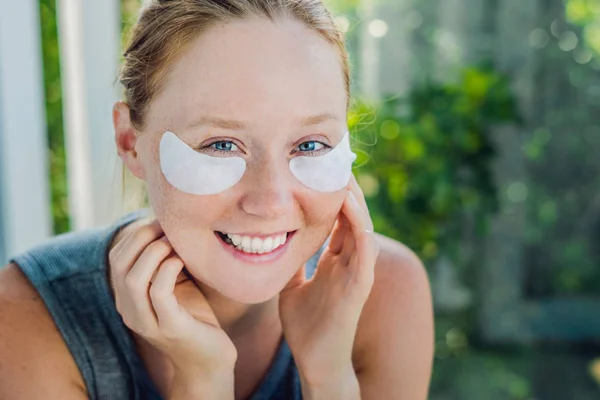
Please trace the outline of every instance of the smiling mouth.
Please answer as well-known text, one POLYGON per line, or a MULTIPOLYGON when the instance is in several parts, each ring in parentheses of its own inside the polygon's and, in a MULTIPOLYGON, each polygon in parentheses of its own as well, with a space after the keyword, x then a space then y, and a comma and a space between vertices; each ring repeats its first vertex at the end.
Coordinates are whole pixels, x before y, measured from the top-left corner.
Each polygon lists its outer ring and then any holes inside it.
POLYGON ((234 248, 239 251, 250 254, 262 254, 274 252, 285 244, 288 240, 296 231, 289 232, 279 235, 264 237, 257 237, 243 236, 215 231, 216 235, 226 244, 234 248))

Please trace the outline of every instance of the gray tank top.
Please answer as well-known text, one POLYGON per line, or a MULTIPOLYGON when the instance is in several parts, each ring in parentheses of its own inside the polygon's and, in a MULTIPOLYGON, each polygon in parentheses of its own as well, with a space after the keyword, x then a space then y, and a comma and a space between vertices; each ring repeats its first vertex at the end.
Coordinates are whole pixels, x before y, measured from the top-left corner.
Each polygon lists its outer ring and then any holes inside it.
MULTIPOLYGON (((145 209, 127 215, 111 226, 60 235, 31 250, 12 259, 20 268, 40 294, 83 376, 90 399, 122 400, 158 400, 162 398, 147 372, 134 344, 133 339, 116 308, 111 294, 106 272, 108 265, 107 254, 109 245, 119 229, 147 214, 145 209)), ((269 370, 249 400, 293 400, 302 399, 298 372, 287 343, 283 337, 269 370)), ((307 262, 307 276, 311 276, 314 272, 321 249, 307 262)))

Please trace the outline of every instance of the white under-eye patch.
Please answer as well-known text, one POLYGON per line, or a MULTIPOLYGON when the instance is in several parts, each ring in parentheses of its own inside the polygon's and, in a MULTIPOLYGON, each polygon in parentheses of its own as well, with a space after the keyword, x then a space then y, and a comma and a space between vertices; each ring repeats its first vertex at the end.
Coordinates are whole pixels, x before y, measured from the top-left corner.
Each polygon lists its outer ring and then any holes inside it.
POLYGON ((210 195, 222 192, 232 187, 240 181, 246 170, 246 161, 240 157, 215 157, 200 153, 191 148, 171 132, 164 132, 160 142, 160 166, 165 177, 170 184, 181 191, 189 194, 202 195, 210 195))
POLYGON ((316 191, 327 192, 333 192, 343 189, 349 182, 352 172, 352 165, 357 156, 351 151, 349 138, 349 134, 347 131, 342 140, 333 149, 321 156, 298 156, 291 159, 289 164, 292 174, 302 183, 306 186, 316 191))

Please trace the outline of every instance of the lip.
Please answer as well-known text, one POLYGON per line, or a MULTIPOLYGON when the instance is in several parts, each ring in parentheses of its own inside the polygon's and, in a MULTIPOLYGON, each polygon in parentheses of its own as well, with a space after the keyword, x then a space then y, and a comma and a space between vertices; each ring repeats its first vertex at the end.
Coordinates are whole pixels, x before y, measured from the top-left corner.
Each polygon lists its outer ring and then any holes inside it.
POLYGON ((273 263, 282 257, 288 249, 292 240, 295 235, 296 231, 294 231, 289 233, 285 244, 279 247, 275 250, 269 253, 258 254, 246 253, 239 250, 232 246, 225 243, 218 235, 215 231, 215 236, 218 241, 226 252, 230 254, 235 258, 246 263, 257 264, 262 264, 273 263))
POLYGON ((282 231, 271 233, 266 233, 268 234, 263 233, 255 232, 235 233, 222 231, 217 231, 219 232, 232 235, 236 235, 241 236, 241 237, 246 236, 254 238, 263 238, 279 236, 281 235, 290 233, 290 235, 294 232, 296 231, 294 230, 290 230, 288 231, 282 231))

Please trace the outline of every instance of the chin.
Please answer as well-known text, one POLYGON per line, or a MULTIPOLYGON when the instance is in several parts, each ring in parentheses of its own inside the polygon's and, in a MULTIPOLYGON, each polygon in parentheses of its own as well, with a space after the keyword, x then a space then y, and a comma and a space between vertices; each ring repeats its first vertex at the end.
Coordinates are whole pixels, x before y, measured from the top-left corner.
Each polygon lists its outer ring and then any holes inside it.
POLYGON ((226 285, 220 288, 214 287, 212 288, 217 291, 223 296, 238 303, 249 305, 253 305, 267 302, 277 296, 286 284, 269 288, 262 285, 254 285, 246 283, 242 288, 238 284, 230 285, 226 285))
POLYGON ((301 262, 292 263, 274 262, 269 269, 255 270, 256 266, 250 266, 237 262, 232 262, 224 264, 212 264, 213 268, 208 269, 204 267, 205 261, 198 265, 189 264, 188 269, 198 280, 223 296, 236 302, 251 305, 265 302, 277 296, 301 266, 301 262))

